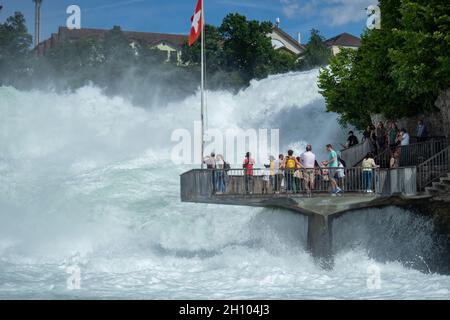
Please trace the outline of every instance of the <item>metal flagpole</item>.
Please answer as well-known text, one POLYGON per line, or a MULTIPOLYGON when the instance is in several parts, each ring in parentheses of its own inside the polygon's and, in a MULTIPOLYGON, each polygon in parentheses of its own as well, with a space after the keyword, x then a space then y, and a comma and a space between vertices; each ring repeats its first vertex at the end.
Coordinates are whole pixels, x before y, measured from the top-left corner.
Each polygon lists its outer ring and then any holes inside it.
POLYGON ((204 9, 204 0, 202 0, 201 11, 201 19, 202 23, 201 30, 201 137, 202 141, 201 150, 201 167, 203 170, 204 166, 203 160, 204 158, 204 120, 205 100, 205 95, 204 91, 205 77, 204 70, 205 72, 204 65, 204 58, 205 36, 205 32, 204 9))

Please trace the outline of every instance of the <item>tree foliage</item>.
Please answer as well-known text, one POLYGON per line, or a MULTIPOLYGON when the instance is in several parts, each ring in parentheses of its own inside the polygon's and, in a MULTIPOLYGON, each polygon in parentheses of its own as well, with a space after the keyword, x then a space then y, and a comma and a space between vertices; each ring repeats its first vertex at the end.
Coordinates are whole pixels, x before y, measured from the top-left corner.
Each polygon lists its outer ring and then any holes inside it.
POLYGON ((328 64, 330 59, 332 55, 331 51, 324 42, 325 40, 320 34, 319 30, 315 29, 312 29, 310 39, 306 46, 306 50, 302 55, 302 61, 301 63, 302 69, 311 69, 318 66, 323 66, 328 64))
POLYGON ((0 84, 10 84, 22 77, 26 76, 28 70, 27 59, 29 56, 29 48, 32 42, 32 38, 28 33, 25 22, 25 19, 21 12, 16 12, 13 16, 9 17, 4 24, 0 24, 0 84))
POLYGON ((344 50, 331 60, 330 68, 322 70, 319 79, 319 87, 326 100, 328 110, 339 113, 343 124, 352 124, 363 129, 370 121, 370 114, 380 113, 389 118, 396 119, 406 116, 412 116, 425 111, 433 111, 433 105, 440 91, 449 87, 449 40, 448 25, 450 8, 446 1, 434 0, 432 4, 426 6, 425 1, 399 0, 380 0, 382 21, 380 30, 368 30, 363 34, 361 48, 355 53, 344 50))

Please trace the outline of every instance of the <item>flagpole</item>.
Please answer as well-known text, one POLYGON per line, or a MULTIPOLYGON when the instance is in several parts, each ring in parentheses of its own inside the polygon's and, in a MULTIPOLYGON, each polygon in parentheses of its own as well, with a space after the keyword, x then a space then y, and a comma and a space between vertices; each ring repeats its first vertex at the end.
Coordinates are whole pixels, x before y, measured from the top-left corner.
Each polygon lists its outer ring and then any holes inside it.
POLYGON ((201 9, 202 30, 201 33, 201 137, 202 141, 201 148, 201 167, 203 170, 204 166, 203 160, 204 158, 204 133, 205 129, 204 122, 205 98, 204 88, 205 84, 204 54, 205 40, 205 31, 204 8, 204 0, 202 0, 201 9))

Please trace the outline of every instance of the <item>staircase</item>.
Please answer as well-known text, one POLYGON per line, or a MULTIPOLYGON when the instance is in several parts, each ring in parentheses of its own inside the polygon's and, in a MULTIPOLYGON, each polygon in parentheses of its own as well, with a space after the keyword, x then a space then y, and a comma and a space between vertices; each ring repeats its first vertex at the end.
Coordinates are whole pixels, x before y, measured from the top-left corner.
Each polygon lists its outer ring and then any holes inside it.
POLYGON ((447 173, 447 175, 440 178, 441 179, 437 182, 433 182, 431 187, 426 187, 425 189, 427 193, 428 194, 434 196, 441 196, 445 195, 450 196, 450 173, 447 173))

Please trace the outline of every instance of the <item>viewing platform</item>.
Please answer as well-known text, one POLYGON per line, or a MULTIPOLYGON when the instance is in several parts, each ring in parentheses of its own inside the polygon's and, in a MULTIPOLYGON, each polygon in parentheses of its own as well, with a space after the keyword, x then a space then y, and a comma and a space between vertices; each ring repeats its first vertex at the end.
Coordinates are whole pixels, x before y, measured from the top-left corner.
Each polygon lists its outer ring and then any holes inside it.
POLYGON ((438 192, 450 192, 450 148, 446 147, 427 160, 415 166, 408 166, 392 169, 378 168, 371 171, 371 180, 368 186, 361 167, 343 168, 314 168, 313 173, 313 187, 309 191, 302 178, 307 176, 307 169, 299 169, 300 175, 285 171, 274 172, 269 169, 253 169, 251 175, 243 169, 220 170, 194 169, 181 175, 181 201, 186 202, 287 209, 308 217, 308 248, 312 255, 328 266, 332 266, 332 226, 333 220, 351 211, 369 208, 378 208, 388 206, 413 206, 431 198, 438 192), (330 193, 332 176, 343 191, 337 195, 330 193), (373 192, 367 193, 367 188, 373 192), (292 182, 292 188, 288 187, 292 182))

